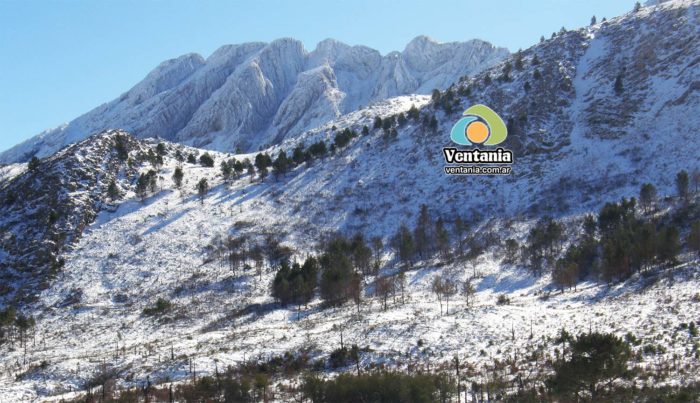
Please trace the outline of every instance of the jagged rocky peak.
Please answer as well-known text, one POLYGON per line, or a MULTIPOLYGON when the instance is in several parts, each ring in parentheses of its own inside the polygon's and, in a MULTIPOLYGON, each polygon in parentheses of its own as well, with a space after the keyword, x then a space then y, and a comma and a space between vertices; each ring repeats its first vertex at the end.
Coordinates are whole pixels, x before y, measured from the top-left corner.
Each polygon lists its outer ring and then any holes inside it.
POLYGON ((386 98, 413 93, 427 94, 434 88, 445 88, 462 76, 473 74, 503 59, 508 54, 506 50, 477 41, 441 44, 419 37, 412 42, 403 53, 393 52, 384 56, 377 51, 364 46, 351 46, 332 39, 321 41, 312 52, 307 52, 300 41, 286 37, 266 44, 258 42, 222 46, 206 59, 196 54, 189 54, 162 63, 131 89, 118 98, 93 110, 63 126, 48 131, 0 154, 0 163, 25 161, 34 156, 45 157, 68 145, 107 128, 120 128, 129 131, 139 138, 158 137, 191 145, 225 151, 237 149, 254 150, 298 135, 337 116, 386 98), (300 79, 308 72, 321 75, 316 80, 300 79), (289 116, 280 116, 282 106, 289 116), (319 91, 318 83, 324 83, 324 91, 319 91), (321 66, 328 66, 329 70, 315 70, 321 66))
POLYGON ((157 94, 175 87, 203 66, 205 65, 205 60, 200 54, 190 53, 177 58, 168 60, 163 62, 153 70, 140 82, 125 94, 126 98, 134 105, 140 103, 149 98, 157 94))

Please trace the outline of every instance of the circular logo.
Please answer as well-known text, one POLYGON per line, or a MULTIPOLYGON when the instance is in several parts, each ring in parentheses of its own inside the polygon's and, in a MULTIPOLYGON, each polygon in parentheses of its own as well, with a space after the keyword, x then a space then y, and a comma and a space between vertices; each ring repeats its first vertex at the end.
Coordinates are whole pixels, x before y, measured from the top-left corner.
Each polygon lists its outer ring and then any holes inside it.
POLYGON ((484 142, 488 139, 490 132, 488 125, 482 121, 476 120, 467 125, 465 134, 469 141, 476 144, 480 144, 484 142))

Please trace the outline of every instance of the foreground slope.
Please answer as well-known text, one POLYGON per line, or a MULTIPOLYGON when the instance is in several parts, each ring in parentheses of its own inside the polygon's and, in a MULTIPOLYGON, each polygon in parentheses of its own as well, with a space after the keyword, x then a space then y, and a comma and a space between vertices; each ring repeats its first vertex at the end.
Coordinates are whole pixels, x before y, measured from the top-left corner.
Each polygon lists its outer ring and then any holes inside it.
MULTIPOLYGON (((37 343, 24 351, 14 346, 3 346, 2 394, 8 398, 59 395, 86 385, 108 365, 124 385, 189 378, 192 363, 200 374, 278 353, 308 349, 315 358, 325 358, 341 341, 369 346, 373 351, 363 356, 362 366, 382 363, 401 368, 448 362, 455 352, 477 368, 487 369, 517 355, 517 361, 534 345, 541 346, 544 359, 555 357, 554 335, 563 327, 574 333, 593 329, 637 336, 646 344, 663 346, 659 354, 643 355, 640 361, 651 369, 675 358, 680 370, 662 382, 686 382, 698 371, 693 338, 677 329, 697 318, 698 258, 688 253, 680 257, 682 263, 666 271, 656 270, 611 287, 590 280, 568 294, 551 293, 549 277, 536 277, 506 262, 500 248, 492 245, 472 261, 423 260, 407 273, 406 301, 398 296, 384 312, 368 277, 359 314, 353 304, 324 310, 318 297, 303 308, 277 306, 269 293, 275 267, 234 271, 210 254, 227 234, 261 240, 275 234, 303 260, 329 232, 361 232, 388 240, 402 221, 412 226, 421 204, 426 204, 433 215, 450 221, 459 216, 470 222, 472 235, 495 233, 499 239, 524 237, 533 219, 548 214, 562 219, 570 236, 579 230, 581 213, 596 211, 605 202, 636 195, 641 182, 655 182, 661 194, 673 194, 675 173, 696 168, 698 120, 690 113, 697 109, 698 49, 692 45, 697 35, 698 2, 676 1, 626 15, 592 27, 562 33, 524 52, 522 69, 514 58, 483 73, 456 85, 432 102, 426 97, 399 97, 347 115, 268 150, 274 157, 281 148, 290 153, 300 140, 307 146, 323 138, 330 144, 337 132, 350 127, 358 133, 367 125, 370 133, 356 137, 333 154, 301 165, 286 174, 253 181, 246 174, 225 185, 217 169, 186 163, 184 192, 172 190, 169 179, 178 163, 173 155, 203 152, 170 143, 161 172, 164 187, 141 203, 133 193, 134 176, 121 178, 119 184, 127 192, 116 208, 102 211, 73 248, 62 253, 66 262, 59 277, 26 309, 37 316, 37 343), (515 152, 514 173, 508 177, 452 177, 444 175, 441 147, 449 143, 449 130, 464 108, 476 102, 490 105, 509 121, 510 136, 505 144, 515 152), (429 286, 438 273, 462 280, 474 275, 477 294, 472 309, 462 300, 450 301, 450 315, 444 315, 429 286), (386 131, 372 128, 374 120, 404 113, 415 103, 421 115, 386 131), (175 304, 169 314, 156 318, 143 314, 161 297, 175 304), (206 177, 212 189, 202 204, 196 196, 194 185, 206 177), (510 297, 511 305, 496 305, 500 294, 510 297), (621 92, 614 89, 618 75, 624 84, 621 92), (637 64, 639 53, 654 55, 637 64)), ((387 247, 381 274, 392 274, 397 268, 387 247)), ((230 156, 213 152, 217 163, 230 156)), ((151 167, 142 163, 136 167, 143 173, 151 167)), ((252 153, 234 158, 255 158, 252 153)), ((659 207, 674 207, 674 200, 659 207)))

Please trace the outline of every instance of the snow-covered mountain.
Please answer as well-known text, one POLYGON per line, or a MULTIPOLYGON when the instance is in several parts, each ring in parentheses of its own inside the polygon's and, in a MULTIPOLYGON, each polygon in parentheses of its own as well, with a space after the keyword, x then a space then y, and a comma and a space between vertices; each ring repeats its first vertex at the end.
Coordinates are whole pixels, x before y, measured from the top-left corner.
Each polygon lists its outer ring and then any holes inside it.
POLYGON ((264 145, 274 144, 373 102, 404 94, 426 94, 436 88, 443 89, 463 76, 473 74, 493 65, 508 55, 508 51, 480 40, 439 44, 428 37, 420 36, 411 41, 402 52, 392 52, 383 56, 377 51, 364 46, 352 46, 330 39, 320 42, 313 51, 307 52, 299 40, 282 39, 267 43, 251 43, 223 46, 206 59, 196 54, 188 54, 162 63, 131 89, 118 98, 93 110, 63 126, 44 132, 1 154, 0 163, 27 161, 31 156, 46 157, 61 148, 102 130, 116 128, 127 130, 140 138, 157 137, 186 144, 223 151, 255 150, 264 145))
MULTIPOLYGON (((560 219, 571 243, 580 233, 582 214, 597 211, 603 203, 638 195, 640 183, 654 183, 660 195, 673 195, 677 171, 700 169, 697 158, 700 143, 698 43, 700 0, 677 0, 649 7, 585 28, 562 32, 477 74, 455 82, 437 97, 414 95, 390 98, 332 119, 264 150, 273 156, 323 140, 330 145, 346 128, 360 134, 327 155, 298 165, 285 174, 261 179, 244 174, 225 183, 217 164, 230 158, 255 160, 256 152, 235 155, 213 152, 215 168, 179 161, 178 157, 205 151, 166 141, 157 190, 142 202, 135 196, 136 175, 154 167, 142 158, 159 140, 128 140, 128 159, 118 159, 114 149, 116 132, 99 134, 43 161, 39 171, 15 165, 1 170, 0 197, 21 192, 21 202, 2 206, 4 232, 2 256, 5 262, 20 261, 27 253, 21 240, 45 239, 25 222, 44 222, 52 199, 44 199, 42 172, 61 178, 61 223, 87 222, 76 205, 82 203, 95 218, 90 225, 54 225, 54 237, 67 240, 47 250, 52 262, 64 261, 46 282, 18 266, 3 268, 3 275, 14 282, 3 298, 9 302, 19 287, 36 298, 21 307, 37 317, 37 343, 26 350, 0 345, 0 399, 73 397, 69 391, 83 388, 108 368, 120 386, 187 380, 194 366, 198 374, 211 374, 227 366, 287 352, 310 351, 314 359, 326 359, 344 336, 344 343, 371 347, 362 357, 363 368, 381 364, 404 370, 421 362, 440 366, 459 354, 476 373, 493 374, 493 363, 515 362, 511 367, 528 368, 527 356, 535 344, 541 361, 554 360, 560 348, 553 341, 562 327, 573 333, 592 329, 637 337, 644 345, 664 346, 657 354, 638 353, 647 369, 673 361, 686 374, 680 377, 638 379, 641 384, 684 382, 700 374, 693 339, 676 329, 697 319, 698 258, 686 252, 674 268, 649 272, 611 287, 591 279, 565 295, 553 293, 549 276, 536 277, 505 259, 502 241, 510 237, 522 242, 535 219, 547 215, 560 219), (280 307, 269 294, 275 266, 231 270, 216 252, 230 237, 258 243, 274 235, 300 259, 315 251, 319 241, 336 232, 380 237, 384 242, 382 276, 396 273, 390 239, 402 222, 412 226, 423 203, 435 218, 451 222, 458 216, 470 225, 468 238, 484 250, 471 260, 425 259, 406 272, 406 303, 393 302, 383 311, 372 276, 365 277, 359 314, 352 304, 327 309, 317 295, 306 307, 280 307), (466 107, 479 103, 489 105, 509 123, 509 137, 503 145, 514 151, 513 174, 501 177, 445 176, 442 147, 450 144, 449 131, 466 107), (431 280, 439 273, 461 281, 472 276, 476 293, 470 309, 462 300, 450 302, 450 315, 442 315, 431 289, 431 280), (173 310, 158 320, 142 313, 160 298, 170 301, 173 310), (113 178, 124 193, 115 203, 105 203, 104 186, 113 178), (170 178, 177 166, 184 167, 183 191, 173 189, 170 178), (211 191, 201 202, 194 186, 207 178, 211 191), (387 130, 374 127, 375 117, 392 121, 387 130), (499 295, 508 296, 511 304, 495 304, 499 295), (420 110, 416 118, 407 114, 413 104, 420 110)), ((299 75, 306 88, 325 88, 325 80, 341 81, 338 67, 322 67, 299 75)), ((659 219, 681 203, 670 197, 659 202, 659 219)), ((333 54, 331 43, 318 46, 333 54)))

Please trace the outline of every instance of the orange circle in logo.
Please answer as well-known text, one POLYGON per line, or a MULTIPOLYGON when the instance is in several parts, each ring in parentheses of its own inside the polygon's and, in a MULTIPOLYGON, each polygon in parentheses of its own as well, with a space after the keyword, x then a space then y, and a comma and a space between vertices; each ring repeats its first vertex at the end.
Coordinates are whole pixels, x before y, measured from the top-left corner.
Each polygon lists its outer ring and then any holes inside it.
POLYGON ((479 121, 474 121, 468 125, 466 131, 466 135, 469 141, 479 144, 484 142, 488 137, 489 133, 489 129, 487 125, 483 122, 479 121))

